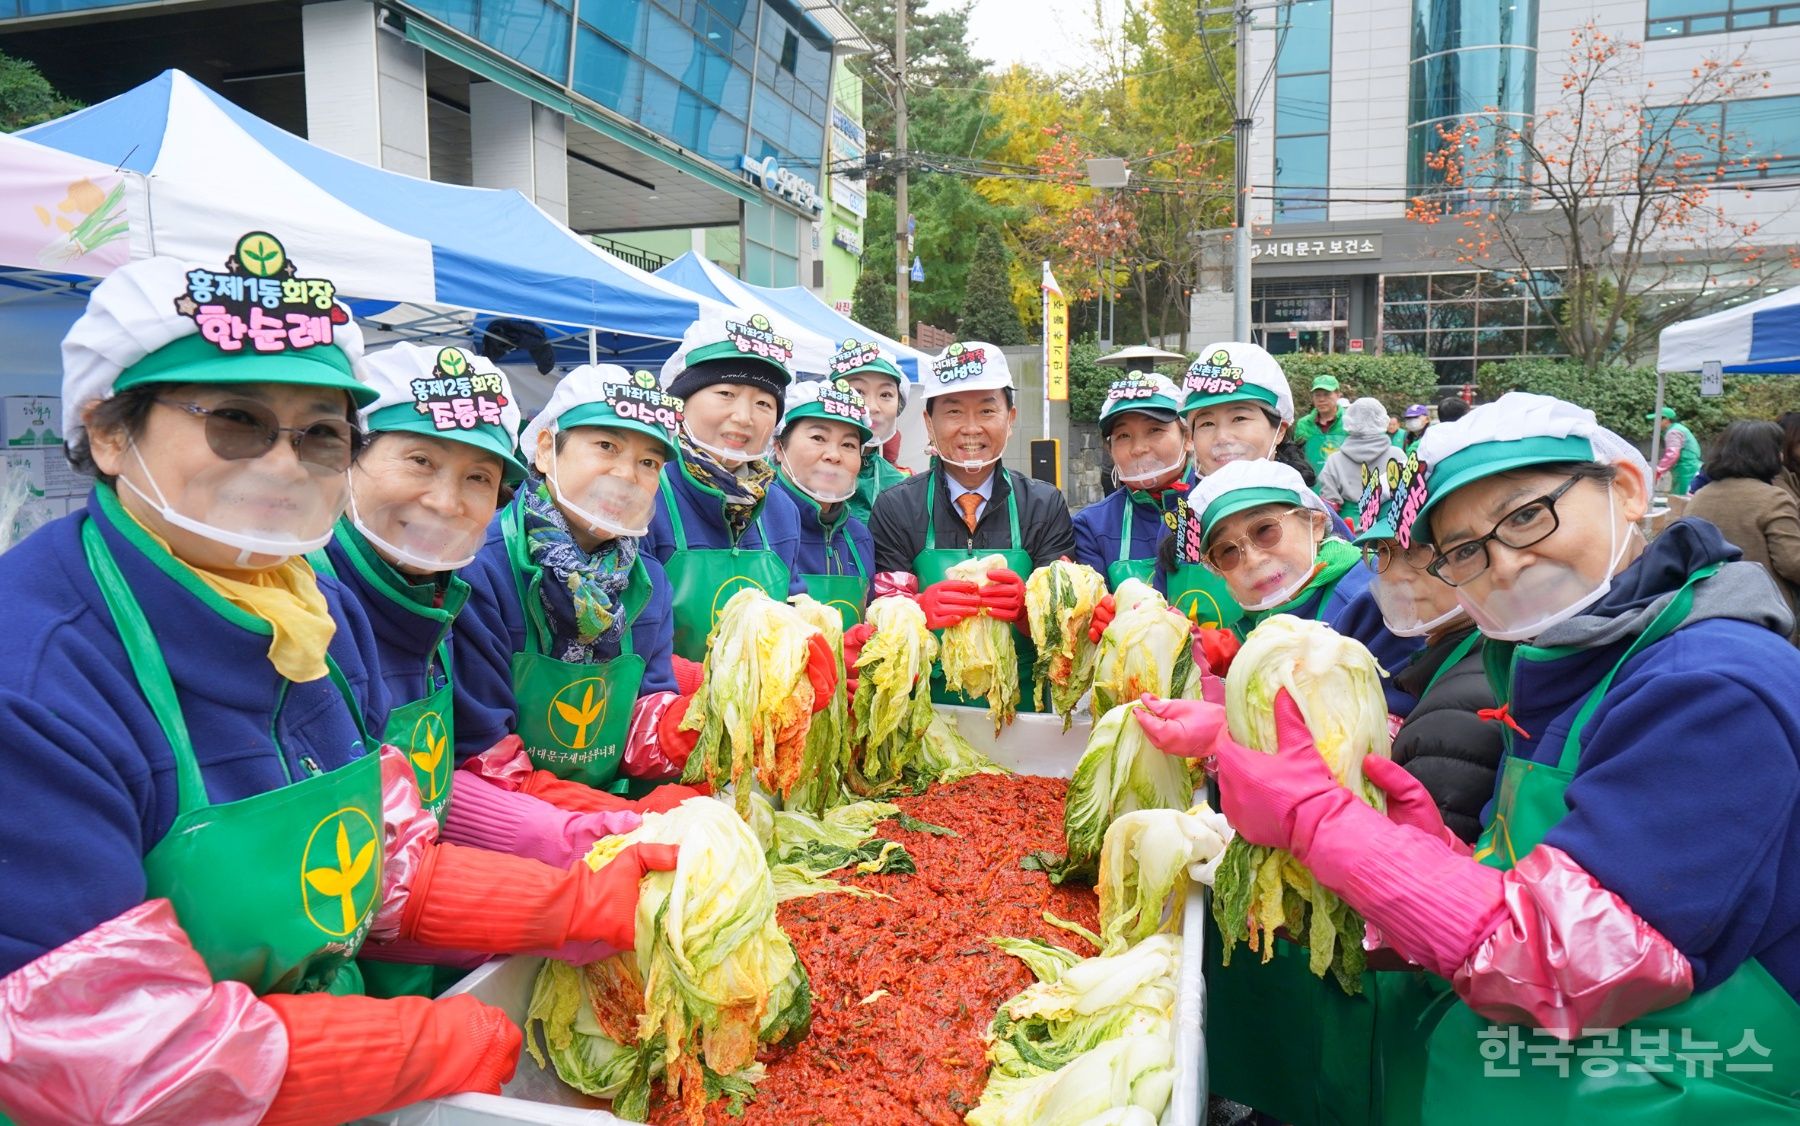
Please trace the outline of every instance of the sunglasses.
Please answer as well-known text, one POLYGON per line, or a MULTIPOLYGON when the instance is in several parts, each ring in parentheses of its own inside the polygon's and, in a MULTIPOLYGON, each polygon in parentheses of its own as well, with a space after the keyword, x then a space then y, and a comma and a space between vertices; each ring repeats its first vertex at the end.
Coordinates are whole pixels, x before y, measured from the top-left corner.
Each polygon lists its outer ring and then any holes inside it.
POLYGON ((1283 541, 1287 519, 1295 515, 1307 515, 1307 509, 1291 509, 1278 516, 1265 517, 1252 526, 1247 534, 1228 541, 1218 542, 1207 548, 1204 559, 1215 571, 1223 574, 1236 569, 1245 559, 1245 547, 1253 545, 1260 551, 1269 552, 1283 541))
POLYGON ((321 474, 346 472, 363 445, 364 434, 346 419, 324 419, 304 427, 283 427, 272 410, 255 402, 233 401, 210 408, 191 402, 156 399, 157 403, 204 420, 206 440, 212 453, 223 460, 254 460, 267 455, 286 434, 298 460, 310 470, 321 474))

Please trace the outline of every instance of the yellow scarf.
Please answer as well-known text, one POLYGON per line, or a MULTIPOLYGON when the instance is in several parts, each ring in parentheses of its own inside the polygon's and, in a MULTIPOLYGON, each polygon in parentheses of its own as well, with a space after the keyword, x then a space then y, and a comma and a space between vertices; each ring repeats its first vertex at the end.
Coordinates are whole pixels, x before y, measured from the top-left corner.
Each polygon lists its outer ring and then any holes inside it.
MULTIPOLYGON (((263 571, 214 572, 187 564, 171 553, 171 557, 187 566, 208 587, 237 608, 268 623, 273 630, 268 655, 277 672, 291 682, 304 683, 319 679, 329 674, 324 658, 336 627, 311 566, 303 556, 293 556, 276 567, 263 571)), ((139 520, 139 525, 167 552, 169 543, 139 520)))

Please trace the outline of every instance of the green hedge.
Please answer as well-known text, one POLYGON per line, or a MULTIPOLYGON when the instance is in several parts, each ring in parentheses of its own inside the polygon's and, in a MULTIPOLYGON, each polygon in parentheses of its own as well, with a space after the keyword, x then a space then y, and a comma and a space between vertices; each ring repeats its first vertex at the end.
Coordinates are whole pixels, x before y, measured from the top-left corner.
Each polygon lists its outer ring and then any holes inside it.
MULTIPOLYGON (((1655 407, 1656 371, 1647 367, 1588 370, 1577 364, 1551 360, 1518 360, 1481 365, 1477 378, 1482 400, 1491 400, 1508 391, 1519 390, 1555 396, 1593 410, 1601 424, 1635 442, 1648 443, 1650 430, 1645 417, 1655 407)), ((1719 433, 1729 421, 1746 418, 1773 418, 1782 411, 1800 405, 1800 377, 1726 375, 1724 396, 1701 397, 1697 375, 1671 373, 1666 381, 1665 402, 1703 440, 1719 433)))
POLYGON ((1415 403, 1434 403, 1438 398, 1436 372, 1429 362, 1417 355, 1393 355, 1296 353, 1277 356, 1289 381, 1296 400, 1296 412, 1302 415, 1311 410, 1309 399, 1312 381, 1320 374, 1329 374, 1340 380, 1340 396, 1351 399, 1368 396, 1378 398, 1393 416, 1398 417, 1408 405, 1415 403))

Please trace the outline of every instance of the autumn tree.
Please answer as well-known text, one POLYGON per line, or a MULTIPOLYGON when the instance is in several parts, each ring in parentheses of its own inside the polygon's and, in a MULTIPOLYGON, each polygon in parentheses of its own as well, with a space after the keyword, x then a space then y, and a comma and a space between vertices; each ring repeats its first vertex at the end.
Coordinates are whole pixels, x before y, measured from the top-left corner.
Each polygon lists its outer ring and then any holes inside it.
POLYGON ((1023 345, 1028 340, 1012 298, 1008 270, 1008 258, 1000 230, 994 227, 982 232, 968 275, 957 332, 960 338, 982 340, 1002 346, 1023 345))
POLYGON ((1662 328, 1754 291, 1789 265, 1795 250, 1759 244, 1759 222, 1745 217, 1750 183, 1766 174, 1782 155, 1756 151, 1753 140, 1732 130, 1726 106, 1765 91, 1768 77, 1741 56, 1697 64, 1678 89, 1664 90, 1643 76, 1642 44, 1618 39, 1591 22, 1572 32, 1558 102, 1524 121, 1490 110, 1443 127, 1425 163, 1433 183, 1410 201, 1408 217, 1425 224, 1459 226, 1453 249, 1459 264, 1513 273, 1545 322, 1554 324, 1565 353, 1590 369, 1651 354, 1662 328))

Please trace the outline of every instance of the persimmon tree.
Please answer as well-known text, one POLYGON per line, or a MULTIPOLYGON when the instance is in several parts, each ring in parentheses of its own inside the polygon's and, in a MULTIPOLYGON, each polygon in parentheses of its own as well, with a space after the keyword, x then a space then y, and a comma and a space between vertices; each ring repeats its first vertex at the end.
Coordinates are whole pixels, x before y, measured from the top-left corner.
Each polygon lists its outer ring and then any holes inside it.
POLYGON ((1652 354, 1661 329, 1756 290, 1795 265, 1796 248, 1768 245, 1753 200, 1758 179, 1800 155, 1758 151, 1755 139, 1732 129, 1727 105, 1764 94, 1769 78, 1744 56, 1704 59, 1672 90, 1644 75, 1642 44, 1618 38, 1591 22, 1572 31, 1556 103, 1525 119, 1493 109, 1439 126, 1425 163, 1431 183, 1409 201, 1408 217, 1424 224, 1457 226, 1452 252, 1460 266, 1514 272, 1544 324, 1554 324, 1564 352, 1589 369, 1652 354))

